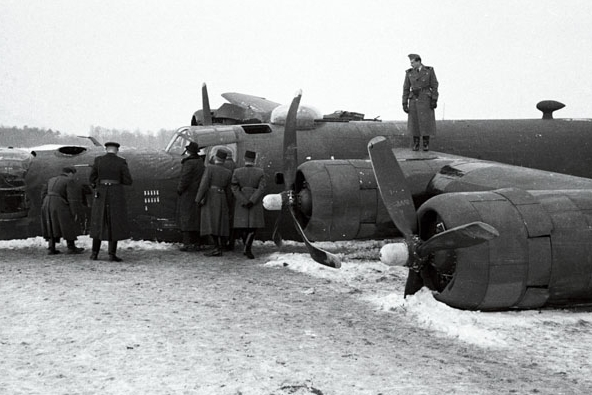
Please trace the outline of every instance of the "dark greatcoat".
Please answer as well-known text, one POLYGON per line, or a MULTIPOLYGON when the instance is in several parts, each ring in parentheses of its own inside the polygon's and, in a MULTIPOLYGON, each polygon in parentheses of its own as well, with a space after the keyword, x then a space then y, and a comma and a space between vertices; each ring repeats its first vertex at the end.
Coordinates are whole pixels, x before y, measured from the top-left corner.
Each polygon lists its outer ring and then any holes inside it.
POLYGON ((403 105, 408 104, 409 106, 407 129, 410 136, 430 136, 436 134, 435 110, 429 107, 432 100, 438 100, 439 95, 438 90, 438 82, 433 68, 428 66, 422 66, 420 72, 413 68, 406 70, 402 98, 403 105))
POLYGON ((205 170, 203 157, 198 156, 196 153, 191 153, 190 155, 182 159, 182 165, 181 174, 177 189, 178 197, 178 206, 177 219, 181 231, 200 231, 200 216, 201 209, 195 201, 196 194, 199 188, 200 182, 205 170))
POLYGON ((249 165, 244 167, 238 168, 233 173, 231 184, 231 189, 235 197, 234 228, 261 228, 265 227, 262 200, 266 186, 266 181, 263 169, 249 165), (248 209, 241 205, 250 202, 254 204, 252 208, 248 209))
POLYGON ((79 225, 75 218, 81 206, 82 191, 80 185, 73 179, 64 174, 51 178, 48 183, 42 191, 42 207, 41 212, 43 237, 47 239, 54 238, 54 239, 63 238, 67 240, 76 240, 77 236, 81 235, 81 230, 79 225))
POLYGON ((206 167, 195 200, 197 202, 204 202, 201 213, 201 224, 200 231, 201 235, 209 235, 226 237, 230 234, 229 211, 230 182, 233 173, 222 164, 215 164, 206 167))
POLYGON ((104 155, 96 157, 88 180, 95 190, 95 196, 92 207, 90 233, 90 237, 95 239, 115 241, 130 238, 130 231, 127 214, 127 207, 125 199, 125 192, 123 186, 132 184, 132 178, 126 160, 113 153, 108 153, 104 155), (100 180, 110 180, 119 181, 119 184, 113 185, 103 185, 100 180))

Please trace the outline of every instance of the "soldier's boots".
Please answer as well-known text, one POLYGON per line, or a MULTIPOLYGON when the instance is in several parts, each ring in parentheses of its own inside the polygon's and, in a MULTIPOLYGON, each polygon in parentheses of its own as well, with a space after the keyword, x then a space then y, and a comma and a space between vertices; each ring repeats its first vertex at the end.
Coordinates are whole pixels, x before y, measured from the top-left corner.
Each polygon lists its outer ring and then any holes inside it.
POLYGON ((420 141, 420 137, 413 136, 413 151, 418 151, 419 149, 420 141))
POLYGON ((255 233, 251 231, 247 235, 245 239, 245 248, 243 254, 248 257, 247 258, 251 259, 255 258, 251 250, 254 239, 255 233))
POLYGON ((423 151, 429 151, 429 141, 430 137, 428 136, 424 136, 423 139, 423 151))
POLYGON ((114 262, 122 262, 123 260, 123 259, 118 257, 114 254, 109 254, 109 261, 114 262))
POLYGON ((60 251, 56 249, 56 243, 55 239, 50 239, 49 242, 48 251, 48 255, 55 255, 60 253, 60 251))
POLYGON ((191 244, 185 244, 179 248, 179 251, 186 252, 195 251, 194 246, 191 244))
POLYGON ((75 246, 74 240, 67 240, 67 254, 79 254, 83 252, 84 250, 84 248, 78 247, 75 246))
POLYGON ((217 245, 214 249, 208 252, 204 253, 204 255, 209 257, 218 256, 222 256, 222 249, 218 246, 217 245))

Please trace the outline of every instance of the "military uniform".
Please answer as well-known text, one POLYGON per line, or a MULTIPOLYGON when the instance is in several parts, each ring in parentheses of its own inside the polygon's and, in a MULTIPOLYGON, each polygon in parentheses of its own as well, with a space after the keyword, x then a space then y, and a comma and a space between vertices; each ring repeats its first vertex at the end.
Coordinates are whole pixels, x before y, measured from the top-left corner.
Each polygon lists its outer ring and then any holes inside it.
POLYGON ((411 68, 405 71, 405 75, 402 100, 404 109, 408 106, 408 121, 407 126, 408 134, 418 138, 423 136, 427 137, 435 135, 436 131, 435 114, 434 110, 439 96, 438 91, 438 82, 433 67, 422 65, 420 69, 411 68))
POLYGON ((56 254, 60 252, 54 246, 62 237, 67 241, 68 249, 68 253, 79 253, 84 249, 75 247, 75 241, 82 232, 76 218, 77 214, 81 212, 80 208, 82 203, 82 190, 79 184, 72 178, 67 175, 69 173, 75 173, 75 170, 71 171, 64 169, 63 173, 56 177, 50 178, 42 193, 42 207, 41 212, 43 237, 47 239, 49 243, 49 254, 56 254))
MULTIPOLYGON (((113 262, 122 260, 116 256, 117 241, 129 238, 130 234, 125 196, 124 185, 131 185, 133 181, 126 160, 110 152, 102 156, 96 157, 88 180, 95 191, 91 215, 90 237, 93 238, 93 248, 91 259, 96 260, 100 248, 101 240, 109 240, 109 257, 113 262)), ((106 147, 114 144, 119 147, 118 143, 105 143, 106 147)))
POLYGON ((179 196, 177 208, 177 221, 183 234, 183 245, 182 250, 200 249, 200 227, 201 209, 195 201, 195 197, 197 193, 205 168, 203 157, 198 155, 199 148, 196 143, 190 143, 186 148, 190 155, 182 159, 182 165, 181 174, 177 188, 177 192, 179 196))
MULTIPOLYGON (((223 237, 228 237, 230 232, 229 211, 230 182, 232 176, 232 172, 224 166, 223 162, 206 167, 195 200, 198 204, 202 205, 200 231, 202 235, 210 235, 214 238, 215 249, 207 255, 218 256, 222 254, 221 249, 223 237)), ((222 151, 218 151, 216 155, 223 161, 226 157, 226 153, 222 151)))
MULTIPOLYGON (((245 166, 235 170, 232 177, 231 185, 231 189, 235 197, 234 214, 233 226, 236 231, 240 232, 245 246, 243 253, 250 258, 254 258, 251 249, 255 234, 256 228, 261 228, 265 227, 262 200, 266 185, 265 175, 263 169, 254 166, 252 162, 246 162, 245 166)), ((251 154, 254 162, 255 154, 251 151, 247 151, 244 158, 250 158, 251 154)))

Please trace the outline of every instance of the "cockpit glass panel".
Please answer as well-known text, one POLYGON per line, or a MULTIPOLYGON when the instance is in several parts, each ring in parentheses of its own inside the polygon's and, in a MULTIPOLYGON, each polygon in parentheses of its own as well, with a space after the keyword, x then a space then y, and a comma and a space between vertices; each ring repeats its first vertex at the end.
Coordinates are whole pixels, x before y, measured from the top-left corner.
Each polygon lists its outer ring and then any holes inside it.
MULTIPOLYGON (((311 106, 301 105, 298 109, 296 117, 297 121, 297 129, 303 130, 308 129, 313 129, 315 126, 314 120, 323 118, 321 112, 317 109, 311 106)), ((277 107, 272 111, 271 116, 271 123, 278 125, 285 125, 288 111, 289 109, 289 105, 282 105, 277 107)))

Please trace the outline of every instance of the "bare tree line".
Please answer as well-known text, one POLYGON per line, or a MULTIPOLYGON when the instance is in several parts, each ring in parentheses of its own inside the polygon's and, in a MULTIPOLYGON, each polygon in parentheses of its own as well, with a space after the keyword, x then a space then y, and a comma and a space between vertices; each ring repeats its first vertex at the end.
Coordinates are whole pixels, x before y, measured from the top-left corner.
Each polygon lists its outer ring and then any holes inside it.
MULTIPOLYGON (((31 147, 48 144, 81 145, 88 145, 89 141, 71 134, 64 134, 59 131, 54 131, 51 129, 47 129, 25 126, 21 128, 13 127, 7 127, 0 125, 0 147, 31 147)), ((127 130, 109 129, 98 126, 91 126, 87 135, 96 138, 101 144, 110 141, 116 141, 126 147, 158 149, 159 148, 164 148, 172 135, 173 131, 162 129, 157 132, 143 131, 137 130, 132 132, 127 130)))

